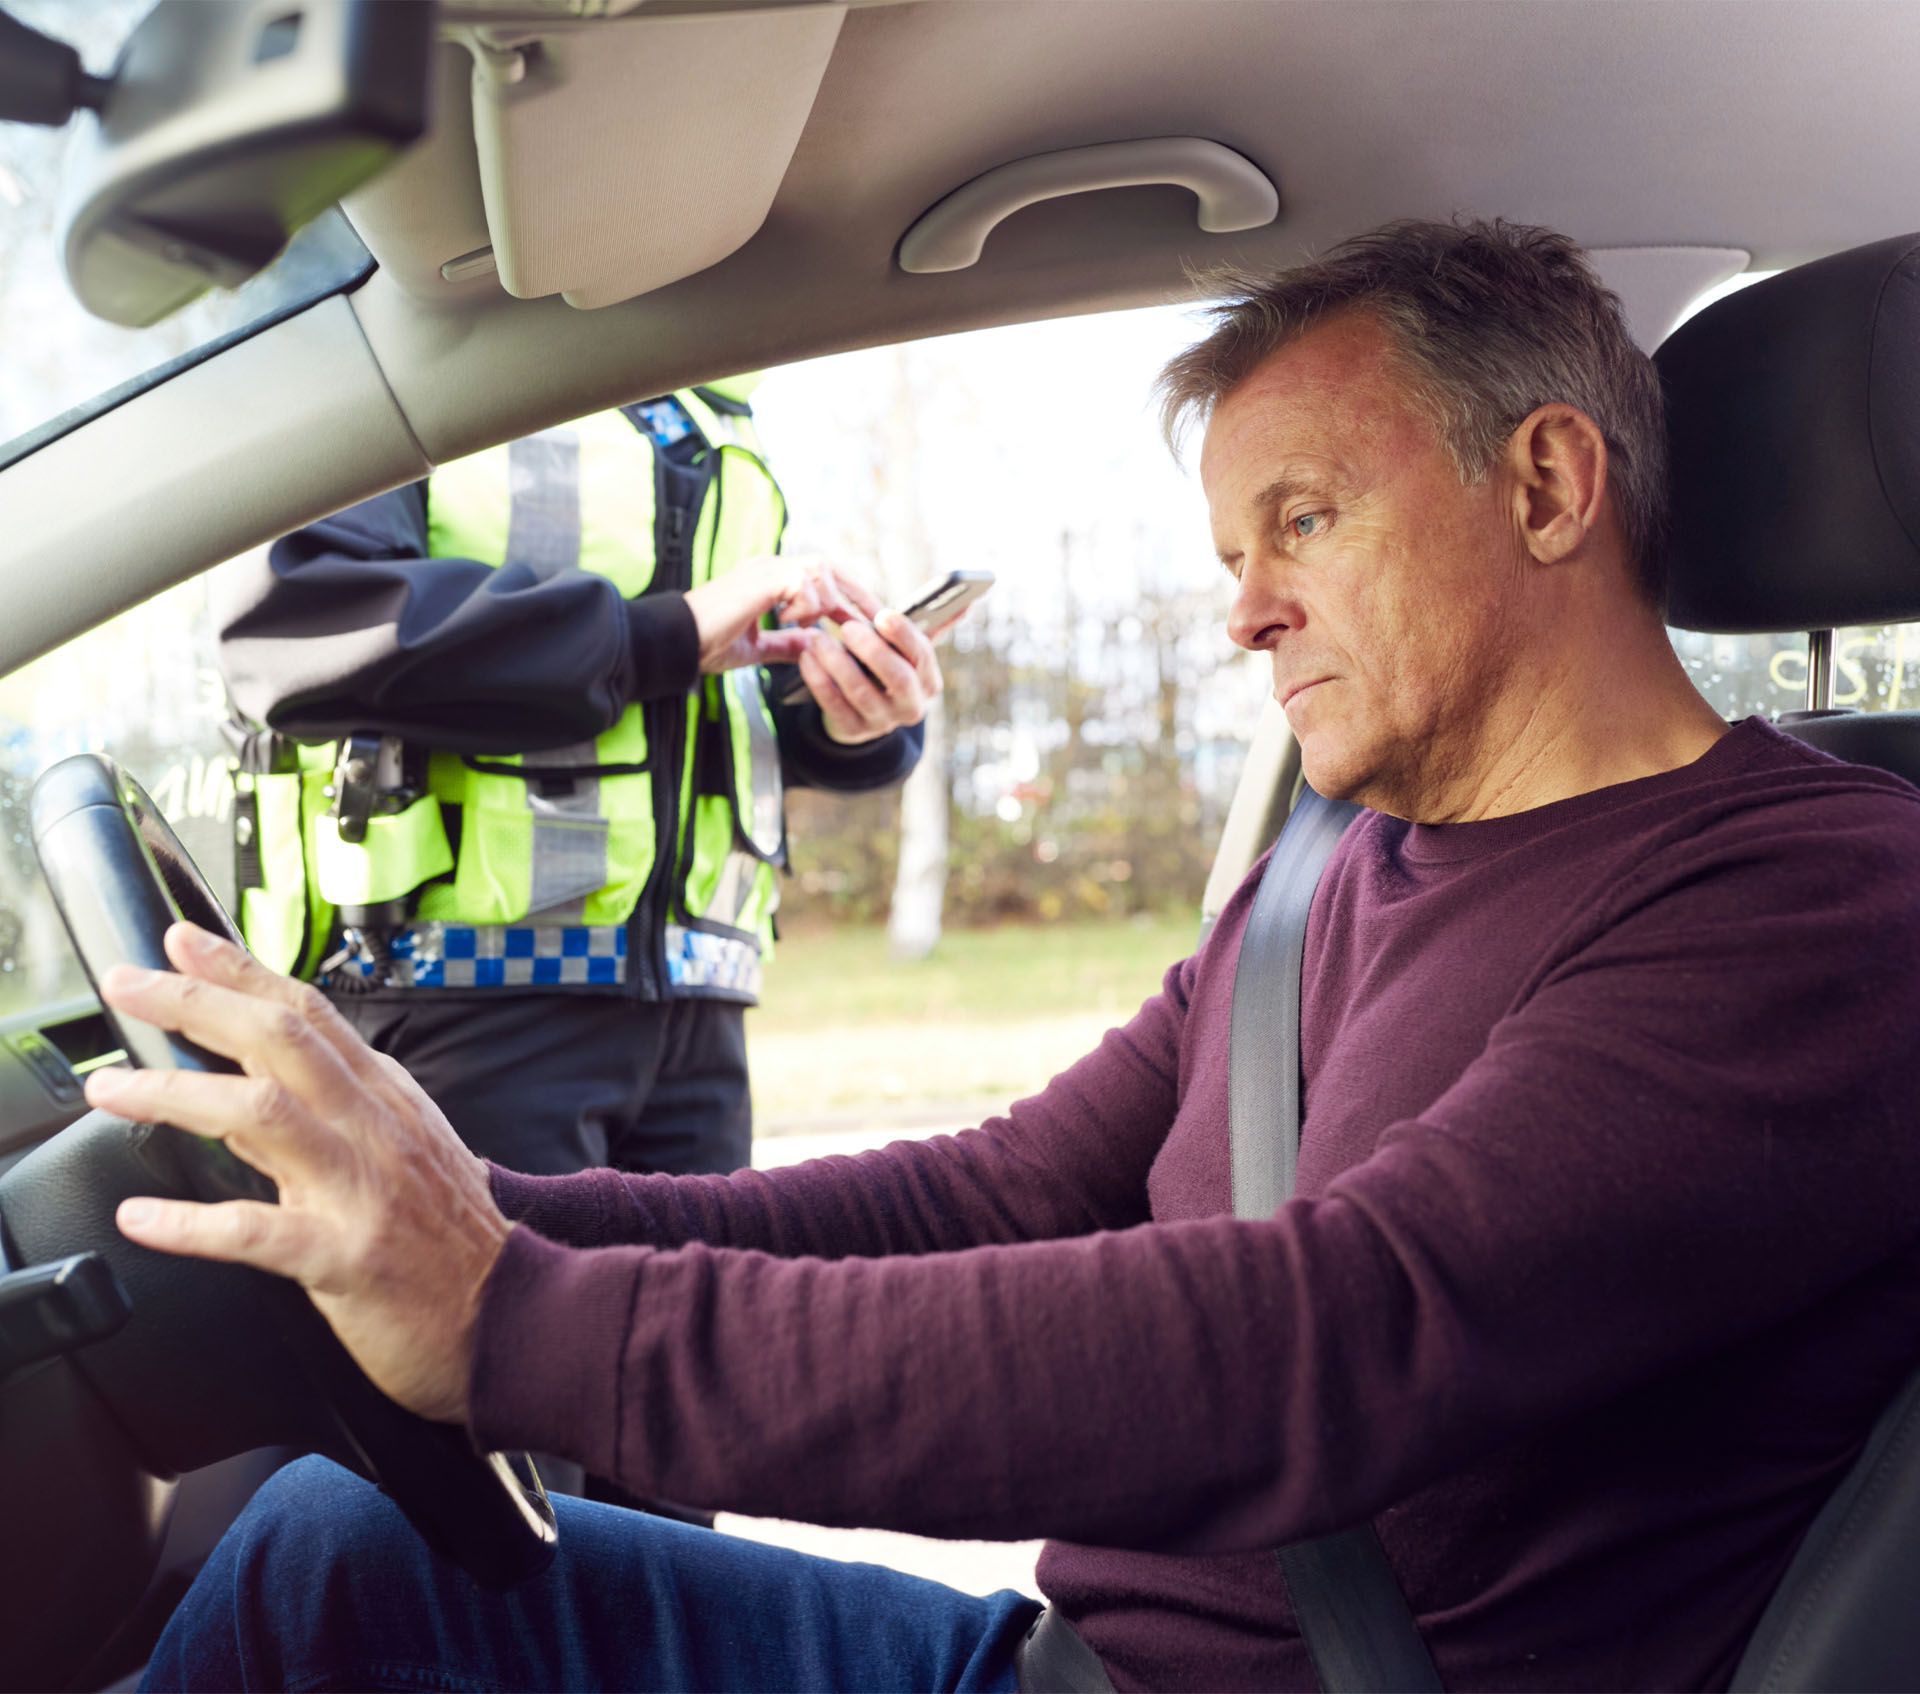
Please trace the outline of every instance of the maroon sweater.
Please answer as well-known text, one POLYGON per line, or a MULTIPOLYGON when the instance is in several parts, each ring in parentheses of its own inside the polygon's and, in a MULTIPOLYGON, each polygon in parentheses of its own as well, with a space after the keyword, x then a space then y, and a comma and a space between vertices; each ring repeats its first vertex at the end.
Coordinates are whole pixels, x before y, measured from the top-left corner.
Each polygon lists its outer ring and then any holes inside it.
POLYGON ((1451 1688, 1708 1687, 1722 1683, 1803 1531, 1920 1348, 1920 796, 1896 779, 1829 760, 1752 720, 1689 767, 1492 821, 1429 828, 1371 815, 1342 843, 1313 906, 1303 1040, 1308 1102, 1297 1197, 1263 1222, 1230 1217, 1227 1082, 1232 974, 1257 870, 1200 951, 1094 1053, 981 1130, 761 1174, 494 1180, 515 1228, 484 1295, 472 1383, 472 1426, 481 1443, 569 1455, 653 1498, 822 1522, 967 1537, 1050 1537, 1039 1578, 1125 1688, 1312 1688, 1271 1548, 1372 1517, 1451 1688))

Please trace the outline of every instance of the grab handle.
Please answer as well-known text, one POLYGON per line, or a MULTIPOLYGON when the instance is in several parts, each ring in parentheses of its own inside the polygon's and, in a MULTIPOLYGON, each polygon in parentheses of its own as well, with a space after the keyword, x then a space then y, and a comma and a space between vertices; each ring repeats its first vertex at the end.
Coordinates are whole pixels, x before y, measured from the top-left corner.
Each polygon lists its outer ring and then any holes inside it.
POLYGON ((999 223, 1028 205, 1063 196, 1111 188, 1172 185, 1189 189, 1199 198, 1198 226, 1209 233, 1226 233, 1268 225, 1278 215, 1278 193, 1267 175, 1242 155, 1221 144, 1200 138, 1175 136, 1092 145, 1031 156, 1004 164, 971 180, 926 211, 902 238, 898 258, 901 269, 915 275, 966 269, 979 259, 988 236, 999 223))

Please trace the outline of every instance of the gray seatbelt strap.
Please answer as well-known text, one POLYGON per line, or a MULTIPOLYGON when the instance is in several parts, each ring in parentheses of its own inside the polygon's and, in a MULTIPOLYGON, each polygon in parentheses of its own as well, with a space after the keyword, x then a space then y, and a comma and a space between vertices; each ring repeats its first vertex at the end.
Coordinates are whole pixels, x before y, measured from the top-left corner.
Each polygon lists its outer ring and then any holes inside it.
MULTIPOLYGON (((1231 1024, 1229 1091, 1232 1192, 1237 1218, 1268 1219, 1294 1191, 1301 1126, 1301 990, 1308 915, 1322 871, 1359 807, 1326 799, 1304 785, 1268 864, 1245 928, 1236 967, 1231 1024)), ((1297 1622, 1325 1694, 1439 1691, 1441 1684, 1371 1522, 1281 1549, 1277 1555, 1297 1622)))
POLYGON ((1111 1681, 1099 1659, 1055 1608, 1047 1607, 1039 1614, 1015 1653, 1016 1686, 1019 1694, 1113 1694, 1111 1681))

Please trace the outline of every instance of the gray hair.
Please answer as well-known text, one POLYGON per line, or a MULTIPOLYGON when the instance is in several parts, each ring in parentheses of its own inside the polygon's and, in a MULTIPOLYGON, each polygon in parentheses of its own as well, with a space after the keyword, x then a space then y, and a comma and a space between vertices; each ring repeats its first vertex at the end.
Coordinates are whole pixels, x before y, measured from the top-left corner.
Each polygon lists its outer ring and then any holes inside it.
POLYGON ((1631 339, 1616 295, 1602 285, 1577 244, 1552 230, 1497 220, 1402 220, 1349 240, 1306 264, 1271 275, 1222 268, 1197 279, 1214 298, 1211 333, 1168 363, 1155 384, 1167 443, 1177 451, 1187 423, 1207 420, 1222 399, 1272 353, 1339 311, 1364 310, 1380 323, 1409 380, 1410 398, 1431 422, 1464 483, 1477 484, 1491 471, 1515 428, 1538 406, 1556 402, 1576 407, 1600 427, 1608 447, 1610 490, 1642 588, 1656 607, 1664 603, 1667 514, 1665 407, 1655 366, 1631 339))

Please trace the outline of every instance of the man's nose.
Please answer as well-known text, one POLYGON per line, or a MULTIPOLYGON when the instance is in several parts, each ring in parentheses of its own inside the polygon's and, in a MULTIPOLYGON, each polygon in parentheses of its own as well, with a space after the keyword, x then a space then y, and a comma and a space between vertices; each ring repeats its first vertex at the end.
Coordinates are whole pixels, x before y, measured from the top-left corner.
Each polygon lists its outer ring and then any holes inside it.
POLYGON ((1229 612, 1227 633, 1236 644, 1250 651, 1269 650, 1283 632, 1299 627, 1302 614, 1297 604, 1268 573, 1249 564, 1243 568, 1229 612))

